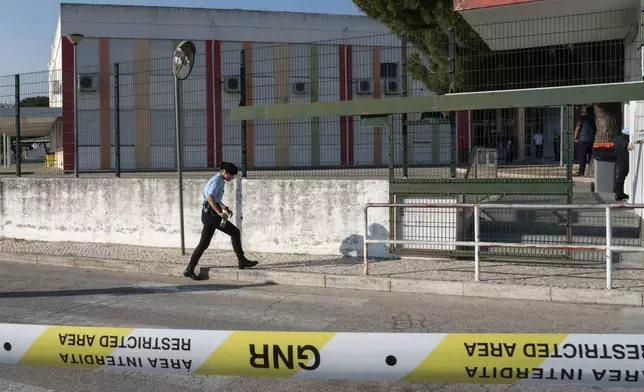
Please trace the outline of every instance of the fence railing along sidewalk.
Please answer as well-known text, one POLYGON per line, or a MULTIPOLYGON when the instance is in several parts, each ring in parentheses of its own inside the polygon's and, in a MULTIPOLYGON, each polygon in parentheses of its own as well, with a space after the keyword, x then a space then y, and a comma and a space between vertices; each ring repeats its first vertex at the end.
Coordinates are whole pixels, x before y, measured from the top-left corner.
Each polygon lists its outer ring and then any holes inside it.
POLYGON ((612 290, 613 252, 644 252, 644 246, 621 246, 613 244, 611 211, 618 209, 644 209, 644 204, 492 204, 462 204, 456 203, 424 204, 368 203, 364 210, 364 221, 365 225, 363 247, 364 261, 364 274, 369 275, 368 244, 432 245, 474 247, 474 280, 479 283, 481 275, 481 265, 480 261, 481 247, 549 249, 570 250, 605 251, 606 277, 606 288, 612 290), (605 245, 565 244, 555 243, 526 243, 491 241, 481 241, 480 234, 480 212, 487 209, 548 210, 605 210, 606 241, 605 245), (405 240, 383 239, 368 239, 369 229, 368 211, 373 208, 408 208, 431 209, 472 209, 474 224, 474 240, 470 241, 431 240, 405 240))

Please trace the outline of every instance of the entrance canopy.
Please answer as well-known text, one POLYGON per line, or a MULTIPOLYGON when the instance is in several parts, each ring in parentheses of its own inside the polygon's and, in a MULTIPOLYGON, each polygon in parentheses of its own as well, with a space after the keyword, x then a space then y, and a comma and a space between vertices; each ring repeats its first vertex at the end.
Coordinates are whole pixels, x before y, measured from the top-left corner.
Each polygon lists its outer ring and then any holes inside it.
MULTIPOLYGON (((52 127, 58 119, 62 118, 62 108, 53 107, 21 107, 20 128, 21 138, 28 138, 48 136, 52 127)), ((0 134, 15 137, 15 127, 16 123, 15 112, 15 108, 10 107, 8 108, 0 108, 0 134)))
POLYGON ((460 13, 472 28, 476 31, 492 50, 507 50, 610 40, 617 39, 633 40, 638 32, 640 0, 454 0, 454 9, 460 13))

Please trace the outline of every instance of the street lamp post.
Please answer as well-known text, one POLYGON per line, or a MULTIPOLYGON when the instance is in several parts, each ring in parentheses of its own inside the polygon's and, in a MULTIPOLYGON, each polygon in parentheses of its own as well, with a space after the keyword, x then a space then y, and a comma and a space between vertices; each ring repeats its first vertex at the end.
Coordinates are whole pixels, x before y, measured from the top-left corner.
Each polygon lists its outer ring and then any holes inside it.
POLYGON ((184 88, 179 82, 188 78, 192 71, 195 60, 196 49, 194 43, 190 41, 182 41, 174 50, 172 65, 172 70, 175 77, 175 134, 176 156, 179 185, 179 202, 180 224, 181 248, 181 254, 185 256, 185 236, 183 194, 183 176, 182 172, 183 160, 183 110, 180 106, 181 102, 179 96, 180 88, 184 88))
POLYGON ((79 136, 78 129, 78 91, 79 83, 78 85, 77 56, 77 46, 83 39, 85 35, 75 33, 67 35, 69 42, 73 44, 74 48, 74 173, 75 177, 79 177, 79 161, 78 140, 79 136))

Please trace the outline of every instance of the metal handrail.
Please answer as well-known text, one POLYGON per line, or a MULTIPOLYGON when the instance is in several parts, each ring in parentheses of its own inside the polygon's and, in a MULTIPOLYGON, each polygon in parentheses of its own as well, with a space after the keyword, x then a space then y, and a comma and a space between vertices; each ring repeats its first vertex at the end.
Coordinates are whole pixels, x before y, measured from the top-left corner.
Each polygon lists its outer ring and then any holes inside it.
POLYGON ((385 203, 368 203, 364 209, 364 221, 365 225, 363 246, 364 264, 364 275, 369 275, 368 244, 446 245, 457 246, 467 246, 474 247, 475 258, 474 265, 475 281, 480 283, 480 247, 495 247, 541 249, 576 250, 605 251, 606 269, 606 289, 612 289, 612 256, 614 251, 629 252, 644 252, 644 246, 616 246, 612 244, 612 226, 611 209, 644 209, 644 204, 487 204, 463 203, 441 204, 385 203), (498 242, 480 242, 480 212, 485 209, 512 209, 535 210, 543 209, 558 210, 604 210, 606 218, 606 245, 564 245, 552 243, 546 244, 529 244, 498 242), (436 208, 473 209, 474 215, 474 241, 444 241, 404 240, 380 240, 368 239, 368 209, 373 208, 391 208, 393 207, 438 209, 436 208))

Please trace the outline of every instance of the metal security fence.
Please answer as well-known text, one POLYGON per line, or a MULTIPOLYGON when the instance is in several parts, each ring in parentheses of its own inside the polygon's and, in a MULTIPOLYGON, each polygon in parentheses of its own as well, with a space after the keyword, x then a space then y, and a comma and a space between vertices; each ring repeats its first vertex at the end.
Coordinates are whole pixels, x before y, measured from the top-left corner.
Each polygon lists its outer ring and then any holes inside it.
POLYGON ((612 290, 612 275, 614 252, 644 252, 644 247, 639 243, 635 245, 620 245, 613 242, 613 211, 640 209, 644 208, 644 204, 514 204, 484 203, 480 204, 454 203, 444 200, 442 202, 424 203, 371 203, 366 205, 364 211, 364 231, 363 252, 364 274, 369 275, 369 244, 404 245, 418 247, 449 248, 466 247, 474 249, 474 280, 478 283, 481 279, 481 256, 485 249, 498 248, 537 249, 551 249, 565 251, 590 251, 603 252, 606 265, 606 288, 612 290), (559 211, 604 211, 603 232, 604 238, 596 244, 580 243, 573 241, 552 241, 536 242, 521 237, 511 242, 512 238, 504 237, 496 239, 486 238, 482 231, 482 217, 490 211, 506 211, 507 209, 535 214, 538 209, 550 214, 559 211), (408 210, 428 210, 430 214, 434 214, 436 224, 431 228, 437 232, 432 238, 416 239, 393 239, 373 238, 369 230, 368 210, 374 208, 389 208, 393 215, 397 209, 408 210), (471 225, 474 234, 472 239, 459 235, 459 226, 471 225))
MULTIPOLYGON (((615 9, 545 18, 526 18, 500 23, 425 28, 399 35, 390 33, 357 36, 349 32, 336 40, 307 42, 260 43, 198 42, 195 70, 179 91, 184 144, 184 167, 188 173, 211 172, 223 159, 242 166, 246 177, 313 177, 342 175, 360 178, 386 178, 392 169, 396 181, 414 182, 464 178, 472 152, 478 148, 496 148, 500 174, 521 182, 543 177, 563 179, 578 171, 578 146, 572 137, 583 106, 548 104, 546 88, 641 81, 638 48, 642 42, 637 9, 615 9), (535 106, 496 108, 462 106, 462 110, 393 112, 392 136, 386 126, 366 126, 360 114, 333 116, 322 114, 309 116, 234 120, 229 112, 237 106, 294 105, 305 103, 382 101, 399 98, 531 88, 541 98, 535 106)), ((116 63, 77 64, 77 98, 74 94, 74 68, 67 67, 28 74, 0 77, 1 173, 12 175, 67 175, 73 171, 76 156, 81 174, 101 175, 174 172, 174 93, 169 54, 154 45, 136 51, 138 58, 116 63), (16 134, 16 114, 22 118, 20 135, 16 134), (78 136, 73 135, 77 116, 78 136)), ((610 93, 607 102, 594 102, 600 139, 609 139, 621 125, 621 103, 610 93)))
MULTIPOLYGON (((507 204, 580 204, 577 199, 593 195, 578 188, 573 180, 581 171, 580 142, 575 130, 585 112, 591 110, 595 114, 584 118, 596 125, 595 142, 609 142, 621 131, 623 122, 622 102, 644 99, 639 59, 642 36, 637 11, 612 10, 547 18, 526 18, 478 26, 460 25, 426 28, 400 33, 400 39, 408 42, 401 66, 412 80, 405 83, 406 96, 344 100, 335 102, 277 103, 231 109, 236 119, 248 121, 278 121, 329 116, 360 117, 360 128, 369 130, 375 142, 383 141, 383 159, 388 165, 390 203, 431 203, 433 199, 445 203, 479 203, 495 199, 507 204), (414 95, 424 87, 425 94, 414 95)), ((560 242, 568 245, 575 241, 591 244, 602 236, 592 213, 585 211, 546 212, 542 211, 514 211, 507 205, 502 209, 488 212, 480 229, 487 238, 519 238, 538 243, 560 242)), ((399 214, 391 211, 390 226, 403 222, 390 233, 394 242, 416 236, 425 241, 440 241, 444 235, 473 236, 473 224, 452 224, 449 217, 466 222, 454 214, 435 213, 430 217, 423 217, 416 212, 399 214)), ((495 247, 485 252, 494 257, 514 258, 518 256, 593 261, 600 256, 589 249, 548 249, 537 247, 495 247)), ((473 254, 460 246, 443 244, 415 249, 405 246, 396 250, 448 255, 473 254)), ((618 229, 620 240, 640 242, 633 234, 640 226, 630 224, 631 213, 618 217, 623 226, 618 229)))
MULTIPOLYGON (((235 162, 246 178, 388 178, 390 202, 410 203, 497 203, 505 207, 480 213, 478 229, 483 241, 523 240, 538 244, 594 243, 603 237, 600 218, 592 211, 545 211, 512 209, 511 204, 593 204, 574 191, 573 180, 581 162, 575 128, 587 107, 595 108, 596 141, 609 141, 623 126, 622 101, 644 100, 640 59, 642 36, 637 9, 572 14, 548 18, 524 18, 495 24, 434 26, 399 34, 387 33, 364 36, 348 32, 342 37, 331 41, 266 43, 197 41, 196 66, 175 92, 168 42, 132 42, 132 56, 117 62, 58 64, 44 72, 0 77, 0 175, 39 176, 132 176, 175 176, 176 168, 175 110, 182 130, 183 168, 186 176, 210 176, 222 161, 235 162)), ((432 241, 458 236, 465 241, 474 241, 473 212, 429 214, 410 210, 391 217, 393 240, 432 241)), ((487 257, 573 259, 595 261, 603 257, 596 249, 493 246, 480 252, 487 257)), ((468 246, 442 244, 430 247, 399 246, 396 250, 469 256, 474 254, 468 246)), ((633 241, 640 222, 631 224, 632 214, 615 213, 616 238, 633 241)))
POLYGON ((639 8, 607 9, 603 10, 565 14, 552 17, 525 17, 520 19, 487 24, 473 25, 466 24, 454 26, 451 44, 455 53, 456 89, 460 92, 488 91, 596 84, 616 83, 641 79, 641 71, 638 65, 639 53, 634 49, 642 39, 637 27, 640 21, 639 8))
MULTIPOLYGON (((30 174, 52 166, 47 164, 55 153, 50 138, 60 124, 59 120, 62 114, 61 108, 56 106, 49 93, 49 74, 45 71, 25 74, 0 77, 0 174, 30 174)), ((54 138, 53 143, 63 143, 54 138)))
MULTIPOLYGON (((596 209, 560 210, 547 208, 541 209, 521 209, 513 205, 565 205, 569 204, 590 205, 602 205, 607 202, 596 194, 581 192, 573 194, 571 198, 565 194, 505 194, 501 193, 475 194, 441 194, 429 192, 422 194, 396 194, 392 202, 402 204, 424 204, 453 203, 486 205, 479 218, 479 238, 484 241, 529 243, 534 244, 579 244, 594 245, 603 243, 605 218, 603 212, 596 209)), ((473 241, 475 235, 472 209, 457 209, 447 206, 443 208, 408 207, 391 209, 389 223, 392 228, 389 238, 413 243, 392 243, 390 249, 393 253, 420 254, 454 258, 474 258, 474 248, 451 245, 419 245, 418 241, 473 241)), ((493 260, 525 260, 556 263, 578 262, 589 263, 603 261, 603 253, 591 250, 532 247, 499 247, 481 248, 481 257, 493 260)), ((614 243, 618 245, 640 246, 641 217, 630 210, 619 209, 612 212, 614 243)), ((487 174, 495 170, 493 165, 486 165, 480 171, 485 170, 487 174)), ((487 150, 485 155, 491 155, 492 151, 487 150)), ((619 255, 616 260, 621 260, 619 255)))
MULTIPOLYGON (((400 95, 403 87, 393 83, 403 77, 398 63, 401 43, 392 33, 317 42, 268 44, 218 43, 209 48, 202 43, 197 47, 196 64, 189 78, 179 83, 179 115, 183 131, 184 169, 187 175, 207 175, 223 161, 234 162, 242 168, 244 177, 313 177, 338 175, 337 169, 356 177, 387 177, 386 161, 380 163, 369 131, 360 129, 358 117, 325 117, 308 120, 276 121, 235 121, 230 118, 231 107, 259 104, 336 101, 400 95), (385 94, 383 82, 373 76, 384 70, 391 80, 385 94)), ((0 122, 3 134, 2 174, 54 176, 72 174, 76 155, 79 173, 86 176, 123 175, 173 175, 176 168, 174 77, 170 69, 170 52, 167 57, 146 58, 107 64, 77 64, 77 92, 74 96, 73 68, 56 69, 27 75, 12 75, 0 79, 1 101, 5 107, 0 122), (43 118, 37 131, 27 132, 24 121, 35 122, 30 111, 23 109, 21 114, 23 129, 21 134, 15 134, 14 109, 16 100, 31 100, 51 113, 51 117, 43 118), (4 153, 4 146, 22 143, 22 154, 4 153), (30 152, 36 147, 31 137, 37 134, 40 154, 30 152)), ((156 48, 149 48, 150 53, 160 53, 156 48)))
MULTIPOLYGON (((408 77, 400 65, 405 43, 391 33, 358 37, 352 36, 337 40, 300 44, 250 45, 242 50, 242 72, 245 82, 241 105, 246 106, 377 99, 406 94, 404 81, 408 77)), ((319 116, 305 119, 246 120, 242 125, 247 147, 243 156, 250 177, 263 176, 320 176, 387 177, 386 133, 361 128, 359 116, 319 116), (254 139, 254 149, 249 148, 254 139)))
POLYGON ((452 119, 439 112, 408 113, 404 124, 401 119, 402 115, 392 115, 393 132, 390 140, 387 128, 371 130, 375 137, 382 135, 385 159, 389 163, 389 150, 391 147, 393 162, 393 181, 416 182, 438 181, 449 178, 474 181, 481 178, 467 174, 475 151, 482 149, 491 149, 495 151, 496 177, 519 182, 548 179, 557 181, 569 179, 577 168, 578 162, 573 155, 574 111, 566 106, 511 109, 464 111, 456 112, 452 119))

